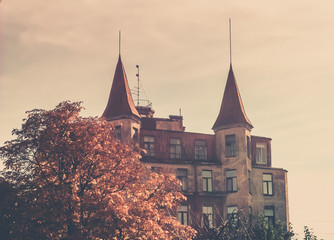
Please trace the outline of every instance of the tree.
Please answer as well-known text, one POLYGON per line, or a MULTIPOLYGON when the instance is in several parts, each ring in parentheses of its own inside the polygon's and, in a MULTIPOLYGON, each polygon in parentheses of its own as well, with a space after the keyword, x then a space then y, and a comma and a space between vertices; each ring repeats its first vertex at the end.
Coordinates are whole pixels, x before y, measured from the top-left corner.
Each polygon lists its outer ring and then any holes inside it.
POLYGON ((239 211, 226 221, 222 221, 222 223, 219 227, 215 228, 203 228, 197 229, 198 233, 195 239, 202 240, 291 240, 294 235, 293 230, 285 231, 281 224, 277 223, 273 225, 264 220, 263 216, 253 217, 250 222, 243 214, 239 211))
POLYGON ((186 198, 178 191, 180 184, 176 177, 168 173, 154 173, 139 161, 141 149, 135 145, 127 145, 120 142, 113 136, 112 125, 102 119, 90 117, 86 118, 80 117, 81 103, 62 102, 54 109, 49 111, 37 109, 28 112, 21 129, 12 130, 16 139, 7 142, 0 149, 0 157, 4 160, 5 170, 2 174, 18 193, 17 208, 20 212, 20 224, 13 220, 10 226, 12 239, 24 238, 29 239, 181 239, 189 239, 194 236, 195 232, 191 227, 180 225, 174 215, 179 203, 186 198))
POLYGON ((312 230, 312 228, 311 230, 308 226, 304 226, 304 240, 318 240, 317 236, 315 236, 312 230))

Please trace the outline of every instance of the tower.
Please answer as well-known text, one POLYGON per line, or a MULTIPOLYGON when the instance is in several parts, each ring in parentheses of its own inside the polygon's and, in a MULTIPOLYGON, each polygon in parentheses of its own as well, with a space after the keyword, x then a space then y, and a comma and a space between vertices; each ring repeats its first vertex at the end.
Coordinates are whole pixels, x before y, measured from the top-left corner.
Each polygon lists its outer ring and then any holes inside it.
POLYGON ((222 172, 225 177, 225 183, 226 191, 228 193, 226 200, 227 212, 232 211, 237 206, 250 215, 249 205, 251 207, 250 182, 252 168, 251 155, 251 131, 253 127, 245 112, 245 111, 237 84, 232 67, 231 32, 231 20, 229 20, 230 42, 230 66, 220 110, 217 118, 212 128, 215 134, 217 159, 221 161, 222 165, 222 172))
POLYGON ((228 75, 220 110, 217 118, 212 128, 215 134, 217 159, 221 161, 222 165, 222 172, 224 176, 226 189, 227 193, 228 193, 226 201, 226 206, 230 207, 237 206, 244 208, 244 211, 248 211, 248 207, 251 201, 249 193, 248 179, 252 169, 251 164, 250 144, 251 136, 251 131, 253 127, 245 112, 233 70, 232 65, 230 65, 230 69, 228 75))
POLYGON ((125 71, 120 54, 117 63, 109 98, 106 108, 103 113, 102 117, 111 122, 114 123, 115 129, 115 136, 122 141, 125 142, 133 141, 138 142, 140 129, 141 117, 136 108, 133 101, 129 87, 125 71))

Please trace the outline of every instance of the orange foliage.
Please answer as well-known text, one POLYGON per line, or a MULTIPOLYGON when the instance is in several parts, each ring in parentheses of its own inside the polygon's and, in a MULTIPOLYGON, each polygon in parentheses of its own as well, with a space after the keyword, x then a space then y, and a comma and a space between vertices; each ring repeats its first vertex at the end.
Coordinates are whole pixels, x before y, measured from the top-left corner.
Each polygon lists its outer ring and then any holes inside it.
POLYGON ((171 174, 153 172, 140 162, 140 150, 138 146, 123 144, 113 137, 112 125, 99 118, 86 118, 80 117, 81 103, 62 102, 54 109, 49 111, 36 109, 28 112, 28 117, 24 121, 21 129, 12 131, 18 138, 7 142, 0 150, 0 155, 4 160, 6 168, 3 174, 7 180, 21 190, 21 195, 26 197, 26 208, 21 210, 24 223, 14 231, 13 236, 29 232, 29 228, 33 227, 35 232, 51 239, 190 239, 195 235, 195 231, 189 227, 181 225, 175 217, 176 208, 185 198, 178 190, 180 185, 179 181, 171 174))

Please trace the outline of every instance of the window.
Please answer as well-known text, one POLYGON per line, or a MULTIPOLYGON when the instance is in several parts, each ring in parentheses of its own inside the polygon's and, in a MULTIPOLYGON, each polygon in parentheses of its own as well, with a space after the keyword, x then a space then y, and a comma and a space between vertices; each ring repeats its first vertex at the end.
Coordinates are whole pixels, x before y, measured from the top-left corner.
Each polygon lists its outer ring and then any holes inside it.
POLYGON ((202 174, 203 190, 205 192, 212 192, 212 171, 210 170, 202 170, 202 174))
POLYGON ((249 207, 249 222, 251 223, 253 219, 253 209, 250 205, 249 207))
POLYGON ((149 156, 155 156, 155 137, 151 136, 144 136, 144 148, 147 152, 146 155, 149 156))
POLYGON ((159 173, 159 175, 162 171, 163 170, 162 167, 153 167, 152 165, 151 170, 152 172, 159 173))
POLYGON ((207 160, 207 142, 204 140, 195 140, 195 159, 198 160, 207 160))
POLYGON ((213 208, 212 204, 204 204, 203 207, 203 219, 204 225, 210 228, 213 228, 214 224, 213 225, 214 221, 214 217, 213 208))
POLYGON ((133 128, 133 136, 132 137, 134 141, 138 141, 138 129, 134 127, 133 128))
POLYGON ((266 195, 272 196, 273 194, 273 185, 272 174, 268 174, 264 173, 263 176, 263 194, 266 195))
POLYGON ((182 183, 181 190, 183 191, 187 191, 188 189, 188 173, 187 169, 177 169, 177 177, 181 182, 182 183))
POLYGON ((251 148, 250 145, 251 147, 250 142, 250 138, 251 137, 247 136, 247 155, 250 160, 251 156, 251 148))
POLYGON ((272 206, 266 206, 264 209, 264 220, 269 224, 274 225, 275 223, 275 216, 274 207, 272 206))
POLYGON ((229 170, 227 171, 226 172, 226 176, 227 188, 227 192, 236 192, 237 190, 237 179, 236 170, 229 170))
POLYGON ((262 164, 266 164, 267 162, 267 145, 264 143, 256 143, 256 163, 262 164))
POLYGON ((117 126, 116 125, 114 134, 115 138, 117 138, 119 140, 121 140, 121 126, 117 126))
POLYGON ((177 214, 178 220, 181 224, 186 225, 188 225, 188 206, 183 205, 181 206, 180 207, 177 214))
POLYGON ((226 135, 225 138, 225 156, 228 157, 235 157, 237 152, 236 142, 236 138, 235 135, 226 135))
POLYGON ((248 170, 248 181, 249 193, 252 194, 252 190, 251 177, 251 171, 248 170))
POLYGON ((175 159, 181 159, 181 139, 172 138, 171 140, 170 138, 170 158, 175 159))
POLYGON ((227 207, 227 220, 231 220, 232 222, 236 224, 237 222, 237 216, 238 210, 237 206, 231 206, 227 207))

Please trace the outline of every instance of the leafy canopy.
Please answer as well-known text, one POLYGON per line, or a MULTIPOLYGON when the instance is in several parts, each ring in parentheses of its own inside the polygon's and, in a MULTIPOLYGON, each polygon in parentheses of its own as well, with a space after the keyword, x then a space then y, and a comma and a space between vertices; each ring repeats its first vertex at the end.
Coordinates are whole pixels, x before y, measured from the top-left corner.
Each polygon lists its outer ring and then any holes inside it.
POLYGON ((8 232, 12 239, 169 239, 190 239, 195 235, 195 231, 189 227, 181 225, 174 216, 179 203, 186 198, 178 190, 181 183, 170 173, 154 173, 140 162, 140 150, 137 146, 123 144, 114 138, 111 124, 99 118, 93 117, 84 118, 78 115, 82 108, 80 102, 65 102, 61 103, 54 109, 49 111, 37 109, 28 112, 21 129, 12 130, 16 139, 7 142, 0 149, 0 157, 4 160, 5 169, 2 173, 6 182, 10 183, 17 194, 12 214, 7 218, 8 232))

